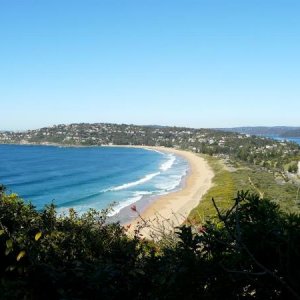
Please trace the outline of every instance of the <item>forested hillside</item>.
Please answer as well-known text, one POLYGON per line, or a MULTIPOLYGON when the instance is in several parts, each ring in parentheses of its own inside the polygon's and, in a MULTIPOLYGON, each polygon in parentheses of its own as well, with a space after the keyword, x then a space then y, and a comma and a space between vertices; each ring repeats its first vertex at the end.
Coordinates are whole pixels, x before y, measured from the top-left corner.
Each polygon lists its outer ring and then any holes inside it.
POLYGON ((253 127, 243 127, 225 128, 219 129, 221 130, 230 132, 234 132, 247 134, 256 135, 270 135, 283 136, 281 137, 288 136, 295 137, 300 136, 299 132, 300 128, 300 127, 280 126, 266 127, 268 126, 255 126, 253 127), (299 134, 297 135, 292 135, 294 134, 299 134))

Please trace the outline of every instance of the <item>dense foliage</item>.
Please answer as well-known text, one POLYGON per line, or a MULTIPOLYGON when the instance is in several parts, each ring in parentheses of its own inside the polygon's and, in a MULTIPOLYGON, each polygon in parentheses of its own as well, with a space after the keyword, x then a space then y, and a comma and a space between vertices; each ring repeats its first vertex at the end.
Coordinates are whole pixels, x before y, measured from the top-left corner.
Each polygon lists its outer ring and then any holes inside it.
POLYGON ((72 209, 68 216, 57 216, 52 205, 39 212, 32 205, 24 203, 16 194, 6 194, 0 190, 0 299, 7 299, 196 299, 298 299, 300 294, 300 215, 282 213, 276 204, 268 200, 262 200, 256 195, 240 192, 234 200, 232 208, 221 213, 213 201, 219 217, 193 227, 185 225, 177 228, 177 239, 172 244, 147 241, 141 237, 138 232, 132 237, 127 237, 125 229, 118 224, 106 224, 106 212, 91 211, 80 217, 72 209))

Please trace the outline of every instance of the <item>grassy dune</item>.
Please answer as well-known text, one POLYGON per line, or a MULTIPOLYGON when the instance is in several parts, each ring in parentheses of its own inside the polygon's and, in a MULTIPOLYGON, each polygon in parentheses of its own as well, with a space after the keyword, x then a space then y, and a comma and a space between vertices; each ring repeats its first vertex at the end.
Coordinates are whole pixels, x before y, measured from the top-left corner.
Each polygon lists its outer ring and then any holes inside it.
POLYGON ((233 198, 238 190, 247 190, 258 194, 262 197, 272 200, 279 204, 283 210, 290 212, 299 211, 300 210, 298 187, 290 182, 276 182, 274 175, 267 171, 260 169, 255 166, 236 162, 226 163, 224 160, 209 156, 202 156, 207 160, 216 175, 213 179, 213 186, 204 196, 197 207, 192 210, 189 216, 189 219, 196 222, 203 222, 209 217, 217 215, 211 200, 213 197, 221 210, 228 209, 233 203, 233 198))

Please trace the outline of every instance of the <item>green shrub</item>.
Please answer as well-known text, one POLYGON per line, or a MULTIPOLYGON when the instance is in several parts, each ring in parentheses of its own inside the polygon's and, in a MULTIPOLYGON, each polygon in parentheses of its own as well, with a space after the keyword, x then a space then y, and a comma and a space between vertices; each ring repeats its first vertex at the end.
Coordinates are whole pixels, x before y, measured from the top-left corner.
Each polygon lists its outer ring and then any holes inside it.
POLYGON ((24 203, 16 194, 7 195, 3 192, 0 197, 0 299, 7 299, 187 299, 299 299, 300 289, 300 215, 283 213, 277 204, 265 199, 260 199, 257 195, 241 192, 231 201, 232 207, 225 211, 220 211, 214 199, 212 203, 218 215, 218 222, 209 220, 204 224, 191 227, 186 225, 176 228, 177 238, 175 245, 170 246, 141 239, 137 233, 134 237, 128 237, 124 228, 117 223, 109 224, 106 219, 107 211, 97 212, 92 210, 80 217, 73 209, 67 216, 57 216, 53 204, 40 211, 36 211, 32 205, 24 203))
POLYGON ((289 164, 288 168, 288 172, 295 173, 299 172, 298 171, 298 164, 297 162, 293 162, 289 164))

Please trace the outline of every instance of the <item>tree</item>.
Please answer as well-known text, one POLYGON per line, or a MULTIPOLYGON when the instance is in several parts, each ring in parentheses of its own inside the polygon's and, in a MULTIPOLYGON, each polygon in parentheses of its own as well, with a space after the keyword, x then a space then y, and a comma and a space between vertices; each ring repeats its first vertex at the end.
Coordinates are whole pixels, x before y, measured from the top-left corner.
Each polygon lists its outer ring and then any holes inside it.
POLYGON ((131 238, 126 233, 126 229, 119 224, 107 222, 107 210, 99 212, 92 210, 80 217, 72 208, 67 216, 56 216, 54 205, 49 205, 39 212, 30 204, 26 204, 15 194, 3 194, 0 200, 0 299, 118 299, 122 298, 141 299, 299 299, 300 289, 300 218, 298 214, 287 214, 281 211, 278 205, 247 192, 238 192, 232 207, 226 211, 220 211, 216 202, 212 199, 218 216, 207 221, 203 224, 183 225, 176 228, 177 238, 171 243, 164 241, 153 242, 145 240, 137 229, 131 238))

